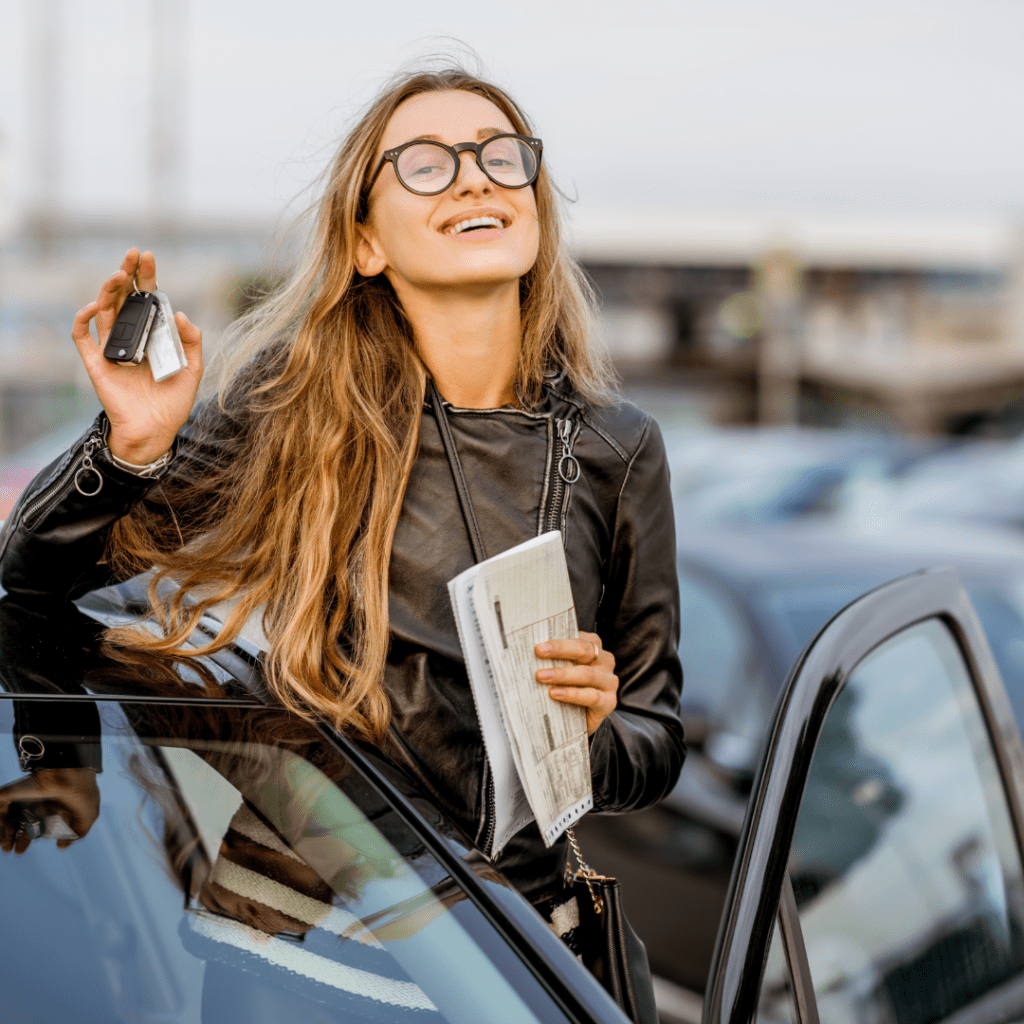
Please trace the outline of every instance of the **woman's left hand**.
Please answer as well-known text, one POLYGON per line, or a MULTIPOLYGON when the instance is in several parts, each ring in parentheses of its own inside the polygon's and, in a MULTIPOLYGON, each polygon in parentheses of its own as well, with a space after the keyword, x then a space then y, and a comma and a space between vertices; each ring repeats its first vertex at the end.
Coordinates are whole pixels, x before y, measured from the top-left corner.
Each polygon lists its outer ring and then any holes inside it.
POLYGON ((592 735, 604 719, 616 709, 619 680, 614 671, 615 659, 612 653, 605 650, 597 633, 580 632, 578 638, 548 641, 535 646, 535 653, 540 658, 566 661, 574 664, 539 669, 536 673, 537 681, 548 686, 551 697, 556 700, 585 707, 587 714, 587 734, 592 735))

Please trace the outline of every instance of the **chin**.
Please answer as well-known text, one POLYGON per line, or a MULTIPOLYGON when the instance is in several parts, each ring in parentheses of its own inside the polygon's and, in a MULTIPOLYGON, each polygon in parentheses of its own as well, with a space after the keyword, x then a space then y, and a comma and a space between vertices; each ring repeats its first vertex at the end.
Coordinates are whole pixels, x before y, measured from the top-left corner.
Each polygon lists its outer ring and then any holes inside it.
POLYGON ((458 267, 451 268, 450 274, 444 275, 452 285, 465 284, 499 284, 517 281, 533 267, 535 260, 509 259, 507 254, 480 252, 466 253, 458 267))

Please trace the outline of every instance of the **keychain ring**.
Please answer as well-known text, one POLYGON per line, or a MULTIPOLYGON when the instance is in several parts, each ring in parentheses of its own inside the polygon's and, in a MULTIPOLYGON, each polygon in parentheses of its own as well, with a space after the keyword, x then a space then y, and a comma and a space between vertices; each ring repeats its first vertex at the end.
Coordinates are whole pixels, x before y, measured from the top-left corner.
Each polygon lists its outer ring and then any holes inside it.
POLYGON ((74 478, 74 484, 77 491, 82 495, 86 497, 93 497, 99 494, 102 490, 104 481, 101 473, 91 465, 80 467, 76 472, 74 478), (90 491, 83 488, 79 478, 84 473, 91 473, 95 475, 97 482, 95 490, 90 491))
POLYGON ((558 465, 558 473, 565 483, 572 484, 578 480, 581 474, 581 468, 579 463, 575 456, 570 453, 566 453, 560 459, 558 465), (568 470, 563 468, 564 464, 568 462, 570 464, 568 470))
MULTIPOLYGON (((133 276, 133 280, 132 285, 133 289, 132 294, 144 294, 138 286, 137 281, 137 277, 138 271, 137 269, 133 276)), ((155 281, 155 291, 159 291, 159 283, 155 281)))

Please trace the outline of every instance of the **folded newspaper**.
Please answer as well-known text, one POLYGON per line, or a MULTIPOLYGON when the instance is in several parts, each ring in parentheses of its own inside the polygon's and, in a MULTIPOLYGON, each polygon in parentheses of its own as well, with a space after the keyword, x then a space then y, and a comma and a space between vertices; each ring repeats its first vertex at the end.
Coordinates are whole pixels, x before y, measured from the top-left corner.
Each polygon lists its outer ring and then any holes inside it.
POLYGON ((487 853, 495 857, 516 832, 535 819, 548 847, 593 805, 585 708, 552 700, 546 687, 535 680, 536 669, 560 663, 535 657, 534 646, 546 640, 576 637, 578 630, 561 535, 553 530, 469 568, 449 582, 449 591, 490 767, 493 790, 494 835, 487 853))

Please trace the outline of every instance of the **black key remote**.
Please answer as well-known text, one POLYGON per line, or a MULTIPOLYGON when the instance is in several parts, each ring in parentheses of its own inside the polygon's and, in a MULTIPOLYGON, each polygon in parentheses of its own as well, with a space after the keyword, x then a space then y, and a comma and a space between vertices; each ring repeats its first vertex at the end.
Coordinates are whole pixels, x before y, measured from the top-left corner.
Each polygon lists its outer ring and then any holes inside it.
POLYGON ((127 297, 116 319, 104 349, 104 356, 111 361, 139 364, 144 356, 146 343, 158 308, 158 302, 150 292, 135 292, 127 297))

